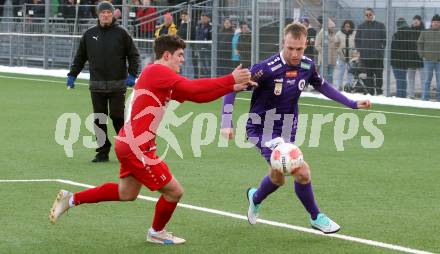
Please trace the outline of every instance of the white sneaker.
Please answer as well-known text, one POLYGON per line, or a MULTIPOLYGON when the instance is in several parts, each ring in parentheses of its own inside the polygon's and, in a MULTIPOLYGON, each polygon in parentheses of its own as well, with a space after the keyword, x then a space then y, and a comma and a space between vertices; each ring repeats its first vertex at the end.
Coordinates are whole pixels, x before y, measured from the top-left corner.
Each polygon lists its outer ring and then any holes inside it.
POLYGON ((60 190, 56 198, 50 211, 49 218, 52 224, 55 224, 58 218, 71 207, 69 205, 69 200, 72 195, 74 195, 70 192, 65 190, 60 190))
POLYGON ((177 237, 172 234, 172 232, 168 232, 164 229, 160 231, 154 231, 151 227, 148 231, 146 241, 149 242, 159 244, 164 244, 168 245, 177 244, 182 244, 186 242, 185 239, 177 237))
POLYGON ((319 230, 326 234, 336 233, 336 232, 340 230, 340 226, 324 214, 323 213, 319 213, 316 219, 317 220, 310 220, 312 228, 314 228, 319 230))

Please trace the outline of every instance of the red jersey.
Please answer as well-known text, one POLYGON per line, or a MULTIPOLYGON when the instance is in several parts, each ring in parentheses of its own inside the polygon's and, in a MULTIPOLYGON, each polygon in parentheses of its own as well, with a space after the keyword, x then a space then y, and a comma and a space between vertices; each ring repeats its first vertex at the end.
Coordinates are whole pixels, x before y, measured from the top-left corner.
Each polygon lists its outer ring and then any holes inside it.
POLYGON ((168 67, 160 64, 153 64, 146 67, 142 72, 135 86, 133 98, 129 110, 130 114, 124 126, 119 133, 119 141, 129 144, 130 147, 137 146, 143 151, 154 150, 156 133, 157 129, 165 111, 165 107, 170 100, 175 100, 180 102, 187 101, 191 101, 200 103, 212 101, 220 97, 233 91, 233 86, 235 82, 232 74, 218 78, 209 78, 190 80, 178 74, 168 67))

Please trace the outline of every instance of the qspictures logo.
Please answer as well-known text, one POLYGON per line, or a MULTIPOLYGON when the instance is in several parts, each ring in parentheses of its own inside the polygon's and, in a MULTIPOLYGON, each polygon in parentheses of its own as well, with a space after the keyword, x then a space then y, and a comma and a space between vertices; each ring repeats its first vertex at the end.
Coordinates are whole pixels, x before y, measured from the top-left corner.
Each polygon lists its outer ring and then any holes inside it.
MULTIPOLYGON (((292 140, 292 130, 295 129, 295 144, 300 147, 307 146, 312 149, 320 146, 321 138, 324 132, 328 135, 329 131, 333 133, 332 137, 335 149, 340 152, 345 151, 345 146, 348 141, 360 140, 358 148, 369 149, 379 148, 384 145, 385 137, 380 127, 386 124, 386 116, 382 113, 371 112, 361 116, 352 112, 339 114, 330 113, 326 114, 300 114, 296 117, 292 114, 276 114, 274 110, 270 110, 265 113, 264 118, 257 114, 247 113, 240 115, 234 123, 235 135, 231 142, 220 135, 219 124, 221 120, 232 121, 230 114, 223 115, 228 119, 221 119, 215 114, 210 112, 196 113, 192 112, 178 113, 179 103, 175 101, 171 101, 164 106, 153 92, 139 88, 127 99, 126 110, 125 137, 116 136, 116 139, 129 145, 130 149, 137 158, 146 164, 153 165, 164 159, 171 148, 181 159, 185 156, 182 151, 182 145, 188 146, 188 142, 182 143, 172 130, 192 121, 189 145, 193 154, 187 156, 201 157, 203 148, 216 142, 218 148, 227 148, 230 144, 243 149, 253 148, 256 143, 260 141, 258 137, 246 138, 246 126, 250 122, 263 126, 261 145, 273 138, 275 132, 285 140, 292 140), (157 158, 150 158, 140 149, 140 145, 149 142, 155 138, 162 139, 165 147, 157 158), (136 135, 133 131, 132 120, 148 117, 153 120, 144 133, 136 135), (133 104, 138 100, 152 99, 157 106, 148 106, 130 118, 133 104), (282 131, 275 127, 275 123, 282 121, 282 131)), ((74 157, 73 145, 79 141, 82 120, 77 113, 64 113, 58 118, 56 123, 55 140, 59 145, 63 146, 66 156, 74 157)), ((108 117, 103 114, 90 114, 84 121, 85 127, 91 135, 82 136, 82 143, 84 147, 94 149, 105 143, 105 133, 93 122, 105 123, 108 117)), ((225 105, 224 112, 229 113, 233 111, 233 105, 225 105)))

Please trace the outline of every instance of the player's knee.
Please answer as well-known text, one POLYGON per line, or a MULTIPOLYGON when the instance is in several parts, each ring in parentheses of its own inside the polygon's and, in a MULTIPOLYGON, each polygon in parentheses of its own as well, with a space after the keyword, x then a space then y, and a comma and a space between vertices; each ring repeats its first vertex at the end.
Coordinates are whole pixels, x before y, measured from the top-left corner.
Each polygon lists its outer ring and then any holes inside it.
POLYGON ((177 201, 179 201, 183 196, 184 191, 183 187, 179 186, 181 187, 177 189, 173 194, 173 198, 177 201))
POLYGON ((121 201, 133 201, 137 199, 138 193, 134 192, 131 192, 123 191, 119 193, 119 197, 121 201))
POLYGON ((270 174, 269 176, 272 183, 278 186, 280 186, 284 185, 285 181, 285 179, 284 174, 277 170, 271 169, 270 174))
POLYGON ((183 195, 183 188, 179 188, 171 192, 165 193, 163 193, 163 195, 165 198, 167 200, 171 202, 179 202, 183 195))
POLYGON ((298 183, 305 184, 309 183, 311 181, 311 177, 310 168, 306 162, 294 175, 295 179, 298 183))

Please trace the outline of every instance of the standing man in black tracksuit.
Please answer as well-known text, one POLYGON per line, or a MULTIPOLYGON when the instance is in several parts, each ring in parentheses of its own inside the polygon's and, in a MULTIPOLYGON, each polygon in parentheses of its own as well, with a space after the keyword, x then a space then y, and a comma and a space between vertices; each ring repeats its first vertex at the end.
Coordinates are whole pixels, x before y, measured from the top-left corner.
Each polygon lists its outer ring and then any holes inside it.
POLYGON ((109 108, 114 128, 117 134, 124 123, 124 108, 126 88, 134 86, 139 69, 139 53, 131 37, 128 32, 117 24, 114 15, 114 7, 110 2, 104 1, 97 6, 98 21, 97 25, 87 30, 83 35, 76 55, 67 77, 67 89, 74 88, 74 81, 83 68, 87 60, 89 62, 90 76, 90 87, 93 110, 95 114, 95 132, 98 144, 97 153, 92 162, 104 162, 109 160, 109 155, 111 144, 107 135, 107 127, 106 122, 107 118, 103 119, 102 114, 108 115, 109 108))

